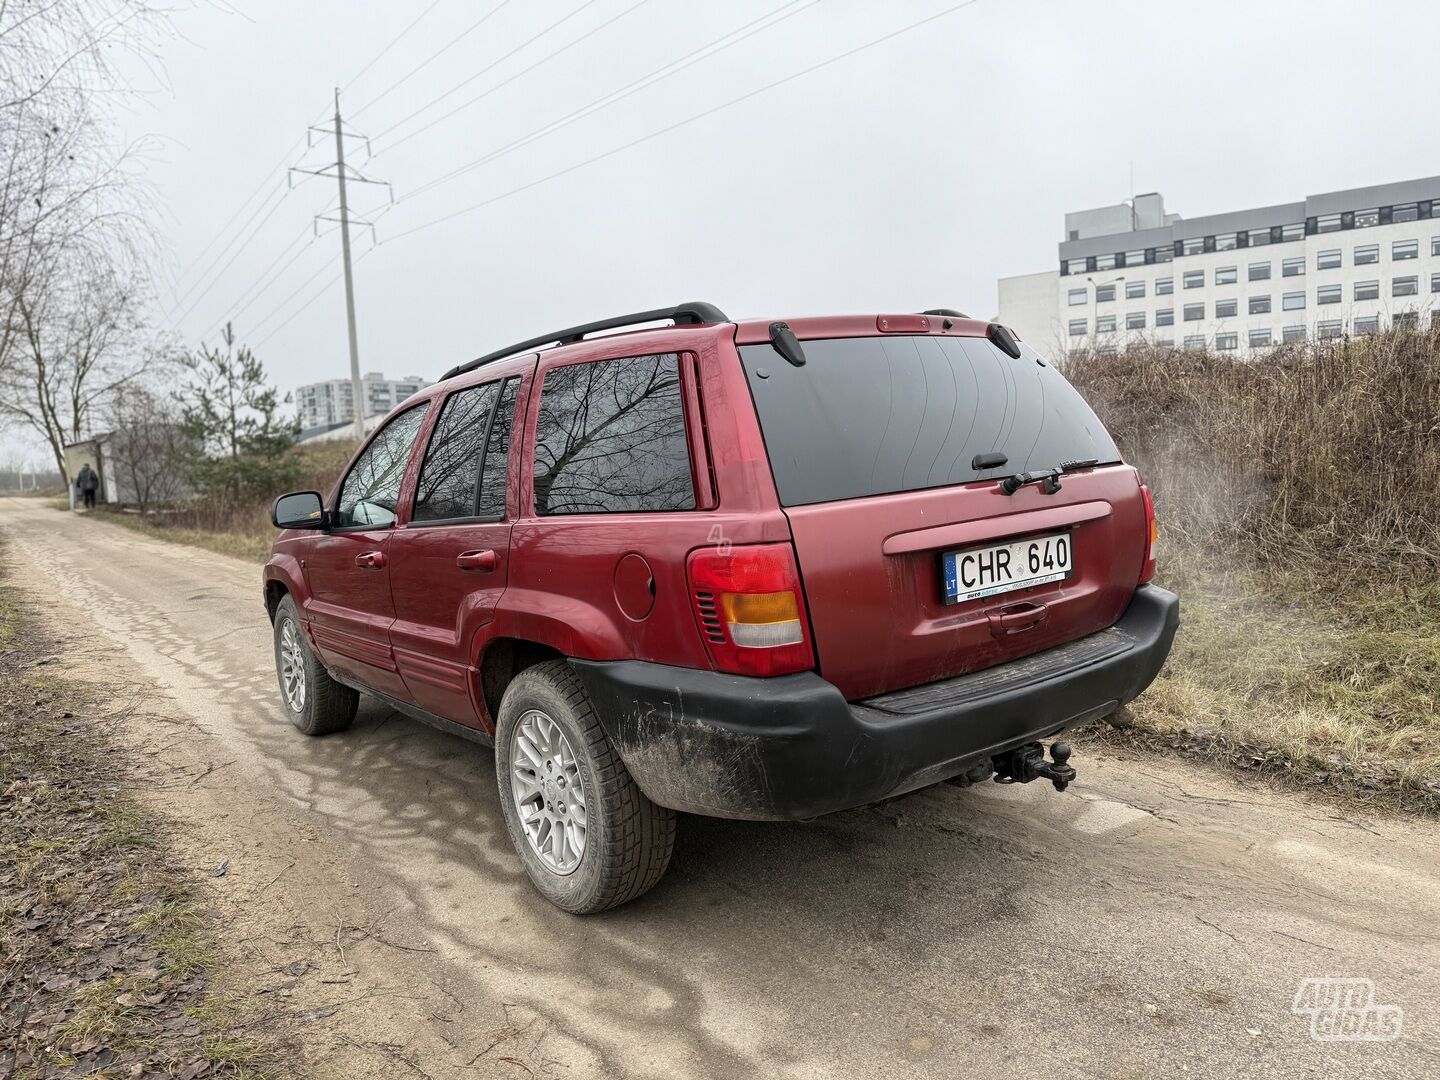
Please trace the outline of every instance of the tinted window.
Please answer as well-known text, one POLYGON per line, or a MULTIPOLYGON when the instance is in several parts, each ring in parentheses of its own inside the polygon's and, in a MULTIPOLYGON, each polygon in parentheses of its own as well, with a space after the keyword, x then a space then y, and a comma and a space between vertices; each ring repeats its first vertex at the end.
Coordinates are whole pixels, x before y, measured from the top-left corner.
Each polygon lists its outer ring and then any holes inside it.
POLYGON ((499 389, 497 382, 458 391, 447 398, 431 439, 420 474, 412 517, 416 521, 431 521, 475 516, 482 453, 499 389))
POLYGON ((519 380, 513 378, 506 381, 491 425, 487 448, 483 462, 482 475, 477 513, 482 517, 503 517, 506 509, 506 492, 508 472, 508 456, 519 380))
POLYGON ((391 420, 371 441, 353 466, 342 486, 337 508, 337 526, 368 525, 388 526, 394 522, 401 484, 408 459, 427 407, 423 405, 408 410, 391 420))
POLYGON ((536 436, 534 490, 538 514, 641 512, 694 508, 694 498, 676 353, 569 365, 550 370, 544 377, 536 436))
POLYGON ((1037 353, 1023 344, 1021 358, 1013 359, 984 338, 894 337, 804 341, 807 364, 796 369, 766 344, 740 348, 782 504, 797 505, 964 483, 1084 459, 1119 461, 1115 445, 1084 400, 1053 366, 1039 364, 1037 353), (1005 468, 978 471, 971 466, 975 455, 999 451, 1009 456, 1005 468))

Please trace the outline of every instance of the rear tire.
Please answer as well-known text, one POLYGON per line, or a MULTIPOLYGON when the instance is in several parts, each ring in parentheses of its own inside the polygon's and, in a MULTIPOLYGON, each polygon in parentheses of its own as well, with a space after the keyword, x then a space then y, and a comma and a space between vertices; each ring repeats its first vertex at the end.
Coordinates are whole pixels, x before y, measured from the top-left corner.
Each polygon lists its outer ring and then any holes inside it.
POLYGON ((553 905, 575 914, 593 914, 629 902, 651 889, 667 870, 674 847, 676 813, 651 802, 640 790, 602 728, 576 673, 565 660, 543 662, 522 671, 508 686, 499 709, 495 742, 497 781, 507 831, 534 886, 553 905))
POLYGON ((301 627, 297 609, 291 597, 286 595, 277 607, 273 627, 276 668, 282 699, 291 722, 305 734, 315 736, 341 731, 350 727, 358 707, 359 695, 357 691, 333 679, 310 647, 301 627))

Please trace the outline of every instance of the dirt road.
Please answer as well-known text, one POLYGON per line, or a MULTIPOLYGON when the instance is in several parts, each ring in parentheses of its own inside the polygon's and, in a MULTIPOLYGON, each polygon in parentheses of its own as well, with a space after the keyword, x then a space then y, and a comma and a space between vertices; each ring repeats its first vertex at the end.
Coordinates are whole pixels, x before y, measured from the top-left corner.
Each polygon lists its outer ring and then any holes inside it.
POLYGON ((296 734, 279 708, 257 566, 161 542, 25 500, 6 499, 0 517, 16 582, 53 600, 49 614, 71 645, 63 660, 150 714, 129 727, 167 781, 150 796, 175 819, 181 848, 197 868, 229 858, 229 873, 206 884, 245 963, 260 972, 318 1075, 648 1077, 1179 1076, 1436 1076, 1440 1070, 1440 854, 1431 822, 1353 817, 1327 805, 1159 759, 1076 754, 1080 782, 1063 796, 1043 785, 938 789, 806 824, 752 824, 685 818, 670 875, 642 901, 600 917, 575 919, 548 907, 528 888, 499 820, 491 752, 408 721, 368 701, 349 734, 316 740, 296 734), (1404 1008, 1403 1037, 1387 1043, 1315 1041, 1308 1016, 1291 1014, 1300 979, 1317 975, 1374 979, 1376 1002, 1404 1008))

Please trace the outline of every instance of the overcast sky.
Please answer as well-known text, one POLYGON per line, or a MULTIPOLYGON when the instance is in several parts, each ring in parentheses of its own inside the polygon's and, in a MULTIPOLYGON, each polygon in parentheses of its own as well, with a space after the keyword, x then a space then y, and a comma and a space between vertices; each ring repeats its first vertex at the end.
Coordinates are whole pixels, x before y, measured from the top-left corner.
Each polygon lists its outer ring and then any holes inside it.
POLYGON ((997 277, 1053 267, 1065 211, 1122 201, 1134 191, 1162 191, 1168 209, 1190 216, 1298 199, 1309 193, 1440 173, 1433 133, 1440 97, 1431 77, 1440 5, 1424 2, 1067 2, 979 0, 909 32, 591 164, 584 162, 951 7, 955 0, 748 0, 703 4, 687 0, 232 1, 176 14, 177 38, 162 49, 167 84, 124 119, 130 136, 156 136, 147 173, 167 216, 159 225, 167 251, 156 316, 191 344, 231 318, 283 388, 348 373, 338 237, 327 224, 313 241, 310 220, 333 202, 335 182, 312 178, 283 195, 286 165, 333 161, 333 137, 302 141, 308 123, 330 124, 336 84, 347 123, 373 140, 347 143, 355 166, 395 188, 352 186, 353 210, 376 224, 354 234, 361 368, 433 378, 457 361, 556 326, 687 299, 709 299, 734 316, 909 310, 945 305, 988 318, 995 311, 997 277), (422 186, 527 136, 698 49, 672 76, 427 191, 422 186), (706 58, 705 47, 757 19, 751 36, 706 58))

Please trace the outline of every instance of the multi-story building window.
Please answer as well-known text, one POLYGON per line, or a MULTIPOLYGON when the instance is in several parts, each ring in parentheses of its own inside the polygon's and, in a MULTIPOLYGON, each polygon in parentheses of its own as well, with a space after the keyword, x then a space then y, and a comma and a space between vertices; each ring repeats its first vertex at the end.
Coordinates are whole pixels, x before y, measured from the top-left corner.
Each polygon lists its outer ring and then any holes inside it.
POLYGON ((1319 286, 1317 290, 1317 304, 1324 305, 1340 303, 1342 299, 1342 286, 1338 284, 1319 286))
POLYGON ((1398 261, 1418 258, 1418 239, 1409 239, 1407 240, 1396 240, 1392 242, 1391 254, 1392 260, 1398 261))
POLYGON ((1086 272, 1087 268, 1087 261, 1083 258, 1067 260, 1064 265, 1064 272, 1068 275, 1080 274, 1086 272))
POLYGON ((1156 296, 1173 294, 1173 278, 1168 277, 1155 279, 1155 294, 1156 296))
POLYGON ((1378 207, 1356 211, 1354 221, 1354 227, 1359 228, 1366 228, 1375 226, 1379 224, 1380 216, 1378 207))
POLYGON ((1116 316, 1112 314, 1098 317, 1096 323, 1096 329, 1097 333, 1105 333, 1114 332, 1116 328, 1116 316))
POLYGON ((1250 263, 1248 267, 1248 280, 1252 281, 1269 280, 1271 276, 1271 264, 1269 261, 1250 263))
POLYGON ((1238 277, 1238 268, 1234 266, 1217 268, 1215 272, 1214 283, 1216 285, 1236 284, 1238 277))
POLYGON ((1088 301, 1088 290, 1083 288, 1078 289, 1069 289, 1067 295, 1067 301, 1069 306, 1085 305, 1088 301))
POLYGON ((1237 249, 1238 241, 1238 234, 1234 232, 1216 235, 1214 249, 1216 251, 1225 251, 1237 249))
POLYGON ((1206 348, 1207 342, 1207 338, 1203 335, 1190 335, 1183 338, 1183 347, 1187 349, 1202 349, 1206 348))
POLYGON ((1215 305, 1215 318, 1219 319, 1235 317, 1237 315, 1238 301, 1234 299, 1218 300, 1215 305))
POLYGON ((1356 282, 1353 288, 1353 300, 1358 301, 1379 299, 1379 280, 1370 280, 1370 281, 1356 282))
POLYGON ((1317 270, 1322 270, 1338 268, 1342 266, 1342 254, 1340 249, 1329 249, 1317 253, 1317 270))
POLYGON ((1111 284, 1096 287, 1096 293, 1095 297, 1096 303, 1111 302, 1115 300, 1115 286, 1111 284))
POLYGON ((1094 349, 1097 356, 1114 356, 1117 352, 1117 347, 1113 344, 1101 344, 1094 349))
POLYGON ((1436 272, 1431 274, 1431 293, 1440 293, 1440 272, 1436 272))
POLYGON ((1187 289, 1204 287, 1205 282, 1204 270, 1191 270, 1183 272, 1183 287, 1187 289))
POLYGON ((1342 226, 1342 215, 1338 213, 1317 216, 1317 231, 1320 233, 1326 233, 1340 230, 1342 226))
POLYGON ((1391 222, 1397 224, 1417 220, 1419 215, 1418 203, 1412 202, 1402 204, 1397 204, 1391 208, 1391 222))
POLYGON ((1378 315, 1363 317, 1358 317, 1353 320, 1352 327, 1353 333, 1358 336, 1367 335, 1378 333, 1379 327, 1379 319, 1378 315))
POLYGON ((1146 325, 1146 314, 1143 312, 1132 312, 1126 314, 1126 329, 1131 330, 1144 329, 1146 325))
POLYGON ((1432 256, 1440 256, 1440 235, 1432 236, 1430 246, 1430 251, 1432 256))
POLYGON ((1395 314, 1392 319, 1392 328, 1396 330, 1413 330, 1418 328, 1418 312, 1412 311, 1409 311, 1395 314))
POLYGON ((1248 313, 1252 315, 1267 313, 1271 312, 1271 298, 1268 294, 1263 296, 1251 296, 1248 300, 1248 313))
POLYGON ((1305 325, 1290 325, 1284 327, 1282 331, 1282 341, 1287 342, 1306 341, 1307 334, 1305 325))
POLYGON ((1295 292, 1293 293, 1284 293, 1282 299, 1282 310, 1301 310, 1305 308, 1306 304, 1305 292, 1295 292))
POLYGON ((1272 331, 1268 328, 1261 329, 1253 329, 1249 331, 1248 339, 1248 343, 1251 348, 1266 347, 1272 345, 1272 331))
POLYGON ((1324 320, 1317 323, 1317 339, 1322 340, 1328 340, 1342 337, 1342 320, 1324 320))
POLYGON ((1252 248, 1267 245, 1271 242, 1271 234, 1268 228, 1248 230, 1248 246, 1252 248))
POLYGON ((1232 351, 1238 349, 1238 333, 1232 332, 1217 334, 1215 340, 1215 346, 1218 351, 1232 351))
POLYGON ((1379 263, 1379 244, 1374 244, 1357 246, 1353 250, 1352 263, 1356 266, 1379 263))
POLYGON ((1392 282, 1392 296, 1408 296, 1417 295, 1419 291, 1417 276, 1395 277, 1392 282))
POLYGON ((1155 327, 1173 326, 1174 322, 1174 308, 1160 309, 1156 311, 1155 323, 1155 327))
POLYGON ((1204 251, 1204 237, 1184 239, 1181 243, 1181 254, 1188 256, 1200 254, 1204 251))
POLYGON ((1305 272, 1305 258, 1301 256, 1284 259, 1282 262, 1282 277, 1302 276, 1305 272))
POLYGON ((1126 289, 1125 294, 1127 299, 1145 298, 1146 294, 1146 283, 1143 281, 1129 281, 1126 285, 1126 289))
POLYGON ((1084 336, 1087 332, 1088 320, 1084 319, 1071 319, 1068 324, 1068 331, 1070 336, 1084 336))
POLYGON ((1289 242, 1303 240, 1305 235, 1305 226, 1303 222, 1288 224, 1281 227, 1281 242, 1289 242))
POLYGON ((1127 267, 1134 267, 1144 265, 1145 259, 1145 254, 1143 249, 1141 250, 1134 250, 1124 253, 1124 265, 1127 267))
POLYGON ((1202 302, 1198 304, 1190 304, 1184 305, 1183 312, 1183 317, 1184 321, 1199 321, 1204 319, 1205 306, 1202 302))

